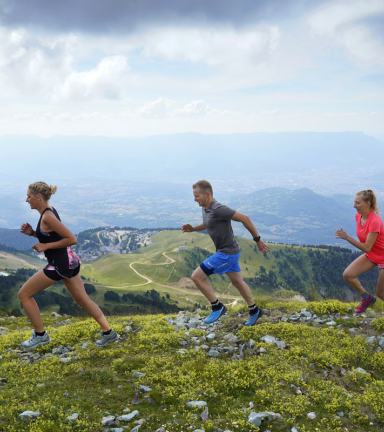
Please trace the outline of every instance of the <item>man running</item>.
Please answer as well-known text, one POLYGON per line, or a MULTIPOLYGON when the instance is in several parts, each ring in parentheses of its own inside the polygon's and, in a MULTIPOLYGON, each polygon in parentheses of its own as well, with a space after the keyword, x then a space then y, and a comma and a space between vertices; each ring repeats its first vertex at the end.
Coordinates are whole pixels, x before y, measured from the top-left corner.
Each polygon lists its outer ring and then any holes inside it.
POLYGON ((193 185, 194 200, 202 207, 203 222, 195 227, 189 224, 182 225, 182 232, 190 232, 207 230, 216 248, 216 253, 207 259, 194 270, 191 279, 211 303, 212 309, 211 314, 203 321, 208 324, 213 323, 226 313, 227 309, 218 299, 206 277, 212 274, 226 274, 249 306, 250 319, 244 325, 253 326, 263 313, 261 309, 256 306, 249 287, 243 280, 239 263, 240 247, 232 231, 231 220, 241 222, 251 234, 259 250, 264 253, 269 252, 269 246, 261 239, 255 226, 248 216, 219 203, 213 197, 212 185, 207 180, 201 180, 193 185))

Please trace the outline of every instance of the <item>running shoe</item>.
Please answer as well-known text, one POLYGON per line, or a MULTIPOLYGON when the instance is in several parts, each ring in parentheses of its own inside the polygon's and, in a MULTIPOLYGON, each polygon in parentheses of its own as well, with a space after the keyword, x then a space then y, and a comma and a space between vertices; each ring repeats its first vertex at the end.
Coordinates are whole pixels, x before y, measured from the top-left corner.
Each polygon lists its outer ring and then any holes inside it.
POLYGON ((255 325, 257 321, 263 314, 263 310, 259 308, 258 309, 258 310, 254 315, 250 316, 249 320, 245 323, 245 326, 251 326, 255 325))
POLYGON ((204 320, 205 325, 206 324, 210 324, 216 321, 223 315, 227 312, 227 308, 223 305, 224 306, 220 309, 216 311, 211 311, 210 315, 204 320))
POLYGON ((104 335, 102 330, 100 333, 101 339, 96 341, 95 344, 98 347, 104 347, 111 343, 115 342, 116 341, 120 338, 120 335, 119 335, 112 329, 110 334, 108 335, 104 335))
POLYGON ((371 293, 369 299, 362 299, 360 304, 355 311, 357 313, 361 313, 365 311, 368 307, 372 305, 376 302, 376 299, 371 293))
POLYGON ((37 348, 39 346, 45 345, 51 342, 51 340, 47 332, 42 336, 37 336, 35 330, 32 331, 32 336, 29 340, 21 342, 20 346, 24 349, 29 350, 37 348))

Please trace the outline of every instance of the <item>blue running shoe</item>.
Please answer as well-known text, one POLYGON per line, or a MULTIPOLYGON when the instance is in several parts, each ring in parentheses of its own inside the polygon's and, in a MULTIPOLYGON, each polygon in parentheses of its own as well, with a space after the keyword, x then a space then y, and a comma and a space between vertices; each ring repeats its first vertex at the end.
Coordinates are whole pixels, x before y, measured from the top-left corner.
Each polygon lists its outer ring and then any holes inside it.
POLYGON ((256 314, 252 315, 249 319, 245 324, 245 326, 251 326, 255 325, 257 321, 263 314, 263 310, 259 308, 256 314))
POLYGON ((227 312, 227 308, 223 305, 223 307, 219 310, 215 311, 211 311, 210 315, 204 320, 205 325, 206 324, 210 324, 216 321, 223 315, 227 312))

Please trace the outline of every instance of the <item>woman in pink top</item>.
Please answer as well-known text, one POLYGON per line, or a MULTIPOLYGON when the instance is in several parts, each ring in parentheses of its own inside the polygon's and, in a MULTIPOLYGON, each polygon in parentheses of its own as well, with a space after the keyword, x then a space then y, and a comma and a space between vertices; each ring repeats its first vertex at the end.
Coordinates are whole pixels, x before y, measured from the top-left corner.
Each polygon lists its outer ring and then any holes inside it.
MULTIPOLYGON (((342 229, 335 231, 336 238, 340 239, 344 239, 357 248, 365 253, 359 257, 350 264, 344 271, 343 276, 346 282, 355 290, 361 294, 362 300, 355 312, 361 313, 376 302, 376 298, 372 295, 366 292, 358 279, 358 276, 369 271, 378 265, 379 270, 384 269, 384 225, 379 215, 377 200, 373 191, 369 189, 357 192, 354 201, 354 207, 358 213, 355 216, 357 227, 357 233, 358 241, 351 237, 342 229)), ((380 271, 377 286, 377 294, 380 299, 384 300, 384 272, 380 271)))

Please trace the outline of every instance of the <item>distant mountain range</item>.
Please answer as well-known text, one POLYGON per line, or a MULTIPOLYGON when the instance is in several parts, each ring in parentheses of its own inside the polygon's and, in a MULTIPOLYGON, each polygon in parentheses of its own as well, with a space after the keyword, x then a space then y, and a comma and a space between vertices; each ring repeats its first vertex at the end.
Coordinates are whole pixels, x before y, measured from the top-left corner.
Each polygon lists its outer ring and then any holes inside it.
MULTIPOLYGON (((287 243, 310 244, 342 244, 346 246, 346 242, 336 241, 333 233, 342 226, 350 235, 354 236, 356 229, 354 214, 356 213, 353 207, 353 197, 345 195, 340 195, 329 197, 322 196, 306 188, 291 191, 283 188, 271 188, 241 196, 230 202, 229 206, 249 215, 259 229, 264 239, 287 243)), ((245 231, 241 224, 235 224, 239 234, 243 235, 245 231)))
MULTIPOLYGON (((217 197, 222 203, 249 215, 255 223, 264 239, 275 242, 305 244, 336 244, 347 246, 347 243, 334 239, 334 231, 342 226, 351 235, 355 236, 355 211, 353 207, 353 196, 339 194, 328 197, 316 193, 306 188, 291 190, 283 188, 270 188, 235 197, 228 202, 217 197)), ((140 191, 140 199, 131 198, 126 203, 131 205, 129 214, 125 214, 122 202, 118 203, 122 216, 111 214, 112 204, 99 203, 95 202, 88 206, 81 202, 76 202, 55 205, 67 225, 76 233, 85 229, 104 225, 133 226, 138 228, 179 227, 186 222, 197 224, 201 222, 201 210, 193 200, 188 186, 189 194, 183 199, 180 190, 172 200, 169 193, 155 197, 159 189, 147 190, 148 196, 143 196, 143 190, 140 191)), ((37 211, 32 212, 21 203, 12 202, 12 212, 6 207, 1 206, 0 215, 2 220, 8 218, 9 222, 18 226, 23 222, 29 221, 32 225, 36 224, 38 216, 37 211)), ((28 249, 36 240, 21 234, 19 230, 0 229, 0 243, 20 249, 28 249)), ((235 235, 249 237, 249 233, 245 229, 242 224, 233 222, 235 235)))

